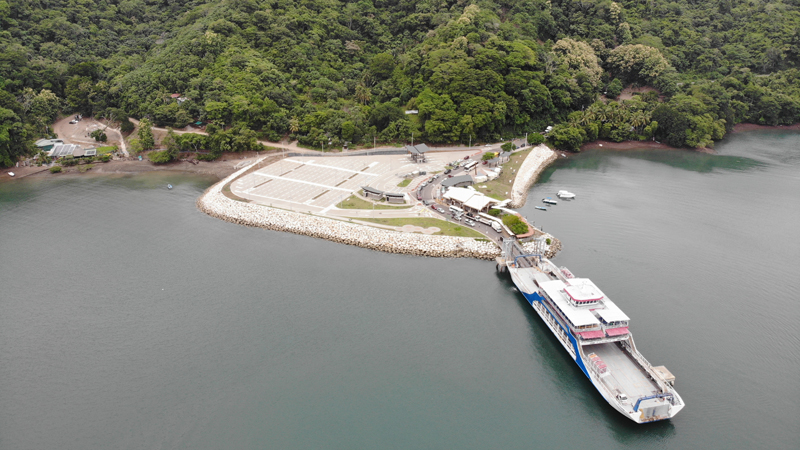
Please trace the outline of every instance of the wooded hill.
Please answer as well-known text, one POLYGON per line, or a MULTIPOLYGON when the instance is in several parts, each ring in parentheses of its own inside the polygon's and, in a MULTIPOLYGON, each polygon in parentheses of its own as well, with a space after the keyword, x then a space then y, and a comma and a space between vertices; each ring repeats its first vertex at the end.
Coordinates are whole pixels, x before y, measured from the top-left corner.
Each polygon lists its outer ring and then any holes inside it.
POLYGON ((601 137, 619 141, 654 137, 675 146, 703 147, 722 137, 735 123, 790 124, 800 119, 800 0, 638 1, 465 1, 149 0, 0 0, 0 163, 7 165, 26 152, 59 112, 110 117, 149 117, 156 125, 180 127, 199 120, 216 125, 209 131, 240 136, 239 140, 207 140, 213 152, 249 148, 258 136, 274 141, 288 134, 308 145, 378 142, 426 141, 431 143, 491 141, 541 131, 548 125, 557 124, 550 139, 559 148, 576 149, 581 143, 601 137), (613 101, 624 87, 633 84, 659 90, 622 102, 613 101), (418 109, 419 115, 404 115, 406 109, 418 109))

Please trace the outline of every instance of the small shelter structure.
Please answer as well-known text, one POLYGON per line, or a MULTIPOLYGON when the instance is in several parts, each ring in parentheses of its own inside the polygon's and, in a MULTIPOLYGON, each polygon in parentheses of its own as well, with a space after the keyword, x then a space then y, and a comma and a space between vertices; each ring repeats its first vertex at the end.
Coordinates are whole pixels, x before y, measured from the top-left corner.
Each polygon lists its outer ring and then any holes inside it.
POLYGON ((422 162, 426 162, 425 153, 431 149, 425 144, 419 144, 415 146, 406 146, 405 148, 409 153, 413 161, 418 163, 422 162))
POLYGON ((452 178, 448 178, 442 181, 441 185, 446 188, 455 187, 463 187, 473 185, 474 183, 473 177, 470 175, 460 175, 452 178))
POLYGON ((406 201, 405 196, 406 198, 406 194, 402 193, 392 193, 386 192, 385 195, 386 198, 389 203, 404 204, 406 201))
POLYGON ((60 158, 68 156, 72 156, 75 151, 81 149, 81 147, 77 145, 73 144, 56 144, 48 154, 49 157, 54 158, 60 158))
POLYGON ((380 190, 367 186, 362 186, 362 189, 366 198, 368 198, 383 199, 384 195, 384 192, 380 190))
POLYGON ((35 142, 35 144, 39 151, 43 151, 48 152, 53 149, 54 145, 63 144, 63 140, 59 139, 41 139, 35 142))

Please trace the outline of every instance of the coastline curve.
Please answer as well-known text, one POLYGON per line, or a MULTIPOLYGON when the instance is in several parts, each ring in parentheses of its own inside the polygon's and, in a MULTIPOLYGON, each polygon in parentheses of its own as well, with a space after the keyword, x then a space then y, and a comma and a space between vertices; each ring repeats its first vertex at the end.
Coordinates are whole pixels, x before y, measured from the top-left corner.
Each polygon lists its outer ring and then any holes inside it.
MULTIPOLYGON (((387 230, 336 219, 283 210, 263 205, 234 200, 222 194, 223 187, 250 169, 253 165, 248 165, 225 178, 207 189, 198 199, 196 203, 199 210, 213 217, 236 224, 292 233, 329 240, 335 242, 390 253, 399 253, 419 256, 442 257, 468 257, 480 259, 493 259, 501 254, 500 248, 492 242, 478 241, 472 238, 428 235, 387 230)), ((552 240, 546 253, 553 255, 560 249, 560 241, 548 234, 544 236, 552 240)), ((533 252, 534 243, 527 243, 522 245, 533 252)), ((257 160, 254 164, 261 162, 264 158, 257 160)))

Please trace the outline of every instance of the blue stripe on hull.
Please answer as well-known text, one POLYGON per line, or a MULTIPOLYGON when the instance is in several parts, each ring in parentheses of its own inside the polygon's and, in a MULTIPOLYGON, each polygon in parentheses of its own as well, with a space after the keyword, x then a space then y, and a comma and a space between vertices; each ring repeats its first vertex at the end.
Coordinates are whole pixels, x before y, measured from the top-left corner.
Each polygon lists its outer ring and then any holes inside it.
MULTIPOLYGON (((559 321, 558 317, 553 314, 545 303, 542 301, 545 299, 536 292, 530 294, 520 291, 532 307, 534 302, 537 302, 541 304, 553 318, 559 326, 567 335, 574 350, 576 356, 575 361, 584 374, 591 380, 591 377, 581 358, 581 353, 579 350, 579 345, 574 337, 567 327, 566 327, 559 321)), ((559 340, 558 336, 555 337, 559 340)))

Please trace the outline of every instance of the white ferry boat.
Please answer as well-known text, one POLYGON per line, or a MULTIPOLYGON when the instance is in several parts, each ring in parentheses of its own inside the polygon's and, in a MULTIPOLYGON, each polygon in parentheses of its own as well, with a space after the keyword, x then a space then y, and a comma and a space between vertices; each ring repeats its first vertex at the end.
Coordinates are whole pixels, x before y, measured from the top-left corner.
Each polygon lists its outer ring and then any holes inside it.
POLYGON ((607 402, 625 416, 638 423, 644 423, 672 418, 686 405, 674 388, 675 377, 663 366, 654 367, 639 353, 628 327, 630 320, 590 279, 577 278, 565 267, 559 268, 547 259, 537 256, 529 259, 518 258, 508 264, 508 270, 516 286, 607 402))

